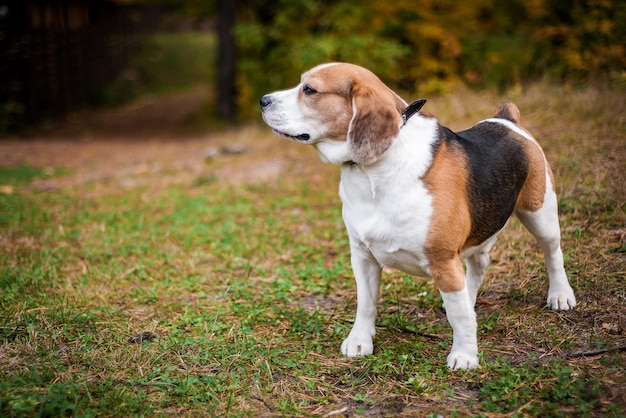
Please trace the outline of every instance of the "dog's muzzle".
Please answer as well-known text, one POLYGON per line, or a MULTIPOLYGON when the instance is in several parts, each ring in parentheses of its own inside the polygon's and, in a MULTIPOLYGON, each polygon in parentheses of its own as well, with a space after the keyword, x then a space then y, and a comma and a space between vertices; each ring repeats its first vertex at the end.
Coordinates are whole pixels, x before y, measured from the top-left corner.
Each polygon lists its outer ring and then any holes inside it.
MULTIPOLYGON (((299 141, 304 142, 310 140, 310 135, 305 133, 296 135, 292 135, 275 129, 270 125, 273 129, 275 133, 281 136, 293 139, 299 141)), ((260 100, 260 106, 263 113, 271 106, 273 102, 271 96, 272 95, 264 95, 260 100)), ((265 113, 263 116, 265 120, 265 113)))
POLYGON ((261 109, 265 109, 266 108, 272 104, 272 100, 270 96, 268 95, 263 95, 265 96, 261 97, 260 102, 261 109))

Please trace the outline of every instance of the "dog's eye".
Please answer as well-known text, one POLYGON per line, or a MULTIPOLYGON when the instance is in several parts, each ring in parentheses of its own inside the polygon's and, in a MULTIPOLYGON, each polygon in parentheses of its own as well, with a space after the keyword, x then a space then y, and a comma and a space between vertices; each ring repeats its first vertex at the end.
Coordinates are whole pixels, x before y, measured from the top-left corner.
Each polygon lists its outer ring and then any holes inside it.
POLYGON ((310 86, 308 85, 304 85, 302 90, 305 95, 312 95, 318 92, 310 86))

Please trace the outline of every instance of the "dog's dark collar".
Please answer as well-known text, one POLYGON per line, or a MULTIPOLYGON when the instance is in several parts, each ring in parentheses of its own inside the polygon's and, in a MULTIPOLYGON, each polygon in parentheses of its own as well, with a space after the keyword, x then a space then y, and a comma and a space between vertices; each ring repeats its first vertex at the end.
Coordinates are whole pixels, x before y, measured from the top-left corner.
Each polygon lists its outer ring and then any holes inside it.
POLYGON ((403 125, 404 123, 405 125, 409 118, 410 118, 416 113, 423 107, 427 100, 425 99, 420 99, 413 102, 406 107, 402 113, 403 125))

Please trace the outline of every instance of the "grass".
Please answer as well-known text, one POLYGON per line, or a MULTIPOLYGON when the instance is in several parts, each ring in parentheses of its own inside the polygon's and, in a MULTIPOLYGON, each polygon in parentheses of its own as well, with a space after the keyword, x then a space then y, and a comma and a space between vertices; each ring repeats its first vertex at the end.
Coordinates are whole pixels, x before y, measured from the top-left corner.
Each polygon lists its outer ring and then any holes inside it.
MULTIPOLYGON (((478 298, 480 368, 470 372, 450 372, 444 364, 452 336, 433 283, 392 271, 384 272, 374 356, 352 359, 341 357, 339 347, 351 327, 356 299, 337 190, 338 169, 320 163, 312 150, 287 143, 258 126, 214 136, 215 143, 244 142, 249 150, 246 154, 214 159, 193 182, 164 186, 149 184, 123 191, 111 182, 39 193, 28 188, 32 178, 72 173, 26 166, 0 169, 0 184, 9 186, 0 196, 0 416, 325 416, 355 415, 374 416, 623 416, 626 409, 625 222, 624 171, 626 132, 623 92, 591 88, 572 88, 537 85, 507 94, 521 107, 523 120, 543 144, 558 181, 566 268, 580 304, 574 312, 553 312, 545 309, 546 275, 535 243, 516 221, 511 222, 494 249, 486 283, 478 298), (219 181, 219 173, 244 169, 260 159, 281 159, 283 174, 276 180, 219 181)), ((468 91, 430 100, 426 108, 452 129, 461 129, 490 114, 501 95, 468 91)))

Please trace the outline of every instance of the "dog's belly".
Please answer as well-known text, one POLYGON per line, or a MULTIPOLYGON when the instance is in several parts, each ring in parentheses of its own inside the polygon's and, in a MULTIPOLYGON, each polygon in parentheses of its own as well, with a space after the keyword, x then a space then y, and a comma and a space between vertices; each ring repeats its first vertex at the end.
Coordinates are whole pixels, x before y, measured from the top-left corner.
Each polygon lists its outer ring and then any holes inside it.
POLYGON ((414 276, 426 277, 430 277, 430 272, 428 267, 428 263, 424 256, 415 249, 409 250, 403 249, 385 248, 385 245, 377 244, 370 246, 370 250, 381 266, 390 267, 396 269, 414 276))

